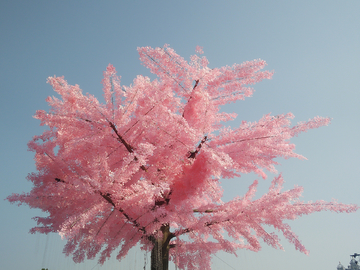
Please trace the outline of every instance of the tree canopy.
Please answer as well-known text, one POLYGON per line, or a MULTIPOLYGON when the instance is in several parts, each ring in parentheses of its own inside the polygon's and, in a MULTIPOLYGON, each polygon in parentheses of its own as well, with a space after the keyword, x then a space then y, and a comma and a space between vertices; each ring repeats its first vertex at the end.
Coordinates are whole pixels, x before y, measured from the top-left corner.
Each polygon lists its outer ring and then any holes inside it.
POLYGON ((306 122, 291 125, 292 114, 265 115, 257 122, 243 122, 235 129, 225 123, 236 118, 237 114, 221 112, 220 107, 253 95, 252 84, 272 77, 272 72, 262 70, 267 63, 261 59, 219 68, 209 68, 207 58, 202 56, 202 49, 197 46, 197 53, 187 62, 167 45, 162 48, 143 47, 138 49, 141 62, 159 78, 154 80, 138 75, 130 86, 122 86, 113 66, 109 65, 104 73, 103 86, 105 104, 101 104, 95 97, 89 94, 84 95, 78 85, 69 85, 63 77, 49 77, 48 81, 61 98, 48 97, 49 112, 38 110, 35 115, 48 129, 28 143, 29 150, 34 151, 37 172, 29 174, 28 178, 33 184, 32 190, 25 194, 14 194, 8 197, 8 201, 23 203, 46 212, 48 217, 34 217, 38 224, 31 232, 47 233, 56 232, 68 241, 63 251, 68 255, 72 254, 75 262, 94 258, 100 253, 99 262, 103 263, 118 246, 122 247, 116 257, 121 260, 138 242, 144 250, 151 251, 155 261, 157 252, 171 260, 181 269, 210 269, 211 255, 220 250, 235 254, 238 249, 247 249, 257 251, 261 248, 261 240, 275 248, 282 248, 278 236, 263 226, 271 226, 278 231, 302 253, 308 252, 285 221, 318 211, 352 212, 357 210, 357 206, 321 201, 307 203, 299 199, 303 189, 297 186, 290 190, 282 191, 283 181, 281 173, 274 178, 267 193, 254 200, 257 184, 256 180, 243 195, 223 203, 220 179, 232 178, 253 172, 266 179, 265 171, 275 172, 276 158, 304 158, 295 152, 290 139, 302 132, 329 124, 329 118, 316 117, 306 122))

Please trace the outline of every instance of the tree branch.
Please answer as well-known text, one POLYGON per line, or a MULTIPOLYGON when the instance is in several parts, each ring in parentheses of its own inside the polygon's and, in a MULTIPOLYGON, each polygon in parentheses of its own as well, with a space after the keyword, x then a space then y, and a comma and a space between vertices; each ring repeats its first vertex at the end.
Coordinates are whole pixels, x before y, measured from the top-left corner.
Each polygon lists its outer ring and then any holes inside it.
POLYGON ((117 136, 119 141, 125 146, 128 151, 128 152, 133 153, 133 147, 126 142, 118 132, 115 126, 112 122, 109 122, 110 127, 112 128, 117 136))
POLYGON ((215 210, 210 209, 203 211, 201 211, 197 209, 194 209, 193 212, 196 213, 209 213, 218 212, 215 210))
POLYGON ((99 190, 99 194, 116 209, 124 215, 128 221, 129 221, 140 231, 145 235, 147 234, 144 226, 143 228, 136 220, 136 219, 131 218, 121 207, 117 208, 115 204, 111 198, 111 194, 107 193, 105 194, 100 191, 99 190))
POLYGON ((195 151, 189 151, 189 153, 187 154, 189 154, 188 158, 195 159, 202 146, 206 141, 207 140, 207 136, 204 136, 204 137, 198 146, 195 151))
MULTIPOLYGON (((195 84, 192 90, 192 93, 198 85, 199 81, 199 79, 195 81, 195 84)), ((191 94, 187 102, 188 103, 191 99, 192 97, 191 94)), ((183 111, 182 117, 184 117, 184 113, 183 111)))
MULTIPOLYGON (((110 193, 106 193, 106 194, 100 191, 95 191, 95 193, 98 193, 102 197, 117 210, 124 215, 126 219, 130 222, 140 231, 145 235, 147 235, 146 229, 138 223, 136 219, 131 218, 121 207, 117 207, 111 197, 111 195, 110 193)), ((55 178, 55 181, 59 183, 59 182, 67 184, 68 183, 63 180, 58 178, 55 178)), ((148 238, 151 242, 150 236, 148 236, 148 238)))
MULTIPOLYGON (((134 148, 124 140, 124 139, 118 132, 115 126, 112 122, 108 121, 110 126, 113 130, 117 136, 118 141, 122 143, 125 146, 129 153, 133 153, 134 152, 134 148)), ((143 171, 147 171, 146 167, 143 165, 140 166, 140 167, 143 171)), ((135 155, 134 160, 137 161, 138 161, 138 159, 135 155)))
MULTIPOLYGON (((182 235, 193 231, 196 229, 187 228, 186 229, 180 230, 179 230, 176 232, 172 233, 172 238, 177 236, 182 235)), ((224 219, 226 220, 218 221, 211 221, 204 223, 204 227, 209 227, 213 225, 225 222, 229 222, 231 220, 229 219, 224 219)))

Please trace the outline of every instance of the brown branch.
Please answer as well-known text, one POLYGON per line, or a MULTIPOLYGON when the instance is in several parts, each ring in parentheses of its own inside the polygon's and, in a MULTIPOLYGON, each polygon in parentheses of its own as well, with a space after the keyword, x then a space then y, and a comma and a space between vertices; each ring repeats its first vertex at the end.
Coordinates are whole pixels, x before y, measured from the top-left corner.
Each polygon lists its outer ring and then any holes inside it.
POLYGON ((215 146, 225 146, 230 144, 243 142, 246 141, 259 140, 263 139, 267 139, 277 137, 277 135, 270 135, 272 136, 267 136, 259 137, 244 139, 228 142, 225 142, 220 145, 220 144, 215 146))
MULTIPOLYGON (((134 148, 129 144, 125 141, 125 140, 118 132, 115 126, 112 122, 108 121, 110 126, 113 130, 117 136, 118 141, 122 143, 125 146, 129 153, 133 153, 134 152, 134 148)), ((140 166, 140 167, 143 171, 147 171, 146 167, 143 165, 140 166)), ((138 159, 135 155, 134 160, 137 161, 138 161, 138 159)))
MULTIPOLYGON (((155 200, 155 206, 157 206, 168 205, 170 200, 170 196, 172 193, 172 189, 166 196, 163 194, 162 193, 163 198, 162 198, 155 200)), ((154 209, 153 207, 152 211, 154 209)))
POLYGON ((256 137, 254 138, 244 139, 236 141, 230 142, 233 143, 234 143, 246 141, 255 140, 266 139, 270 138, 277 137, 276 135, 272 135, 270 136, 256 137))
POLYGON ((55 178, 56 181, 59 182, 65 183, 66 182, 58 178, 55 178))
POLYGON ((202 146, 206 141, 207 140, 207 136, 204 136, 204 137, 198 146, 195 151, 190 151, 188 152, 189 154, 188 158, 195 159, 202 146))
POLYGON ((215 210, 210 209, 203 211, 201 211, 197 209, 194 209, 193 212, 196 213, 209 213, 218 212, 215 210))
MULTIPOLYGON (((110 193, 106 193, 106 194, 100 191, 95 191, 95 193, 97 193, 101 195, 101 197, 102 197, 117 210, 124 215, 126 219, 130 222, 140 231, 145 235, 147 234, 145 227, 144 227, 139 224, 136 219, 131 218, 121 207, 117 208, 114 202, 111 197, 111 195, 110 193)), ((56 183, 57 182, 61 182, 66 184, 68 183, 63 180, 58 178, 55 178, 56 183)), ((151 240, 149 236, 148 238, 150 240, 151 240)))
POLYGON ((198 85, 199 81, 199 80, 197 80, 196 79, 195 84, 193 88, 193 92, 198 85))
POLYGON ((110 127, 112 128, 117 136, 119 141, 125 146, 128 151, 128 152, 133 153, 133 147, 126 142, 118 132, 115 126, 112 122, 109 122, 110 127))
POLYGON ((124 215, 126 219, 130 222, 140 231, 145 235, 147 234, 144 226, 143 228, 136 220, 136 219, 131 218, 121 207, 117 208, 115 204, 111 198, 111 194, 107 193, 105 194, 99 191, 99 194, 108 202, 116 209, 124 215))
MULTIPOLYGON (((195 83, 194 88, 193 86, 192 93, 198 85, 199 81, 200 80, 196 80, 195 83)), ((191 94, 187 102, 188 103, 192 98, 191 94)), ((184 113, 183 111, 182 117, 184 117, 184 113)))
MULTIPOLYGON (((194 231, 194 229, 189 228, 185 228, 187 229, 180 230, 174 233, 172 233, 172 238, 177 236, 181 235, 194 231)), ((218 224, 224 222, 228 222, 231 220, 229 219, 224 219, 226 220, 218 221, 211 221, 204 223, 204 227, 210 227, 210 226, 218 224)))

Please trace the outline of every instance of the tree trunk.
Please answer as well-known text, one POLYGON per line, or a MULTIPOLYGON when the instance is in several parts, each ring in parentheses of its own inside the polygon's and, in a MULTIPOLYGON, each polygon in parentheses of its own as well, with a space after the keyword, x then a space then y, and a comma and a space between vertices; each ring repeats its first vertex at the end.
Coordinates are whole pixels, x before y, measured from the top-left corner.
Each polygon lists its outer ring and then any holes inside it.
POLYGON ((151 252, 151 270, 168 270, 169 264, 169 244, 171 236, 170 230, 170 226, 167 224, 161 226, 162 236, 162 238, 155 239, 155 243, 153 248, 151 252))

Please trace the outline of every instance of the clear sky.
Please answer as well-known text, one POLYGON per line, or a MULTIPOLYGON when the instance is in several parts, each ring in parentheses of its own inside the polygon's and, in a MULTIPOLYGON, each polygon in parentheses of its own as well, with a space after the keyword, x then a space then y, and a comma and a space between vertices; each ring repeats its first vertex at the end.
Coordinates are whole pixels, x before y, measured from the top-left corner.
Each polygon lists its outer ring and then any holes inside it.
MULTIPOLYGON (((137 74, 149 75, 148 71, 140 64, 136 48, 142 46, 162 47, 166 42, 187 60, 194 53, 196 45, 202 46, 212 68, 260 58, 268 61, 267 69, 276 71, 273 78, 256 85, 254 96, 225 108, 238 113, 238 120, 231 124, 235 126, 242 120, 255 121, 268 113, 277 114, 291 112, 295 115, 294 123, 316 116, 330 116, 333 120, 330 126, 310 131, 294 139, 298 152, 309 160, 279 160, 278 172, 283 172, 287 190, 297 184, 305 187, 303 200, 336 199, 341 202, 360 204, 359 188, 360 156, 360 1, 356 0, 230 1, 199 0, 165 1, 109 1, 50 1, 2 0, 0 4, 0 109, 1 131, 0 150, 1 211, 0 232, 0 269, 40 270, 43 266, 49 270, 104 269, 144 269, 144 253, 134 248, 121 263, 113 259, 100 267, 95 260, 76 265, 61 253, 64 243, 58 235, 32 235, 27 232, 36 224, 30 217, 43 214, 26 206, 17 207, 4 200, 9 194, 30 191, 32 185, 24 179, 34 168, 33 153, 27 151, 27 141, 44 130, 32 116, 37 109, 48 109, 45 98, 55 92, 45 83, 48 76, 64 76, 70 84, 79 84, 83 91, 93 94, 102 100, 101 81, 103 71, 110 62, 116 67, 124 85, 129 85, 137 74)), ((353 214, 315 213, 289 223, 311 253, 308 257, 283 240, 284 251, 272 249, 266 246, 258 253, 240 250, 237 257, 221 253, 213 258, 213 269, 263 269, 272 270, 335 269, 340 260, 347 267, 351 254, 360 252, 360 212, 353 214)), ((224 181, 224 201, 243 194, 257 176, 249 175, 230 181, 224 181)), ((265 191, 274 175, 270 175, 267 180, 260 180, 259 194, 265 191)))

